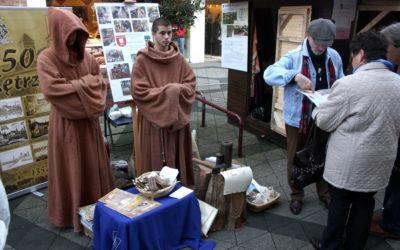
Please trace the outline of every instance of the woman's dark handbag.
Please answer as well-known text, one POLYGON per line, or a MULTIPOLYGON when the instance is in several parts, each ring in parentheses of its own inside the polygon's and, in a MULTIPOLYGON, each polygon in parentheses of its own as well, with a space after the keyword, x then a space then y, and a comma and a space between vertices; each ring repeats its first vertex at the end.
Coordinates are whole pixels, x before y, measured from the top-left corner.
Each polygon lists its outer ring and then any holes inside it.
POLYGON ((306 141, 305 148, 301 150, 296 152, 293 161, 293 168, 292 172, 291 181, 292 185, 297 189, 302 189, 312 183, 318 182, 322 177, 324 169, 325 151, 327 140, 329 133, 326 132, 317 128, 314 122, 313 123, 311 129, 306 141), (311 135, 313 133, 313 139, 311 146, 309 143, 311 135))

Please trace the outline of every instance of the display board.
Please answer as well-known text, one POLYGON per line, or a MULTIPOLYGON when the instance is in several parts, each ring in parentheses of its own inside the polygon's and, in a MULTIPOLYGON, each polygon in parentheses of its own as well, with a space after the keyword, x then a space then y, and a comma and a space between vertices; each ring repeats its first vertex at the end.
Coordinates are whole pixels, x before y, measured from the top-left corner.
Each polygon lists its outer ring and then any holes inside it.
POLYGON ((47 179, 47 140, 50 105, 41 93, 36 68, 36 60, 39 52, 51 45, 51 39, 48 31, 47 8, 13 8, 1 7, 0 12, 0 140, 0 174, 9 198, 18 193, 32 190, 33 186, 46 183, 47 179))
POLYGON ((108 76, 114 101, 117 102, 132 100, 130 89, 131 73, 136 57, 137 52, 146 46, 146 41, 151 39, 151 30, 153 21, 160 16, 159 13, 158 4, 148 3, 137 3, 133 4, 115 3, 95 3, 95 8, 98 22, 98 26, 101 38, 108 76))
POLYGON ((248 60, 247 56, 248 50, 248 2, 239 2, 237 3, 230 3, 222 4, 222 34, 221 32, 222 39, 221 66, 223 67, 247 72, 248 60))

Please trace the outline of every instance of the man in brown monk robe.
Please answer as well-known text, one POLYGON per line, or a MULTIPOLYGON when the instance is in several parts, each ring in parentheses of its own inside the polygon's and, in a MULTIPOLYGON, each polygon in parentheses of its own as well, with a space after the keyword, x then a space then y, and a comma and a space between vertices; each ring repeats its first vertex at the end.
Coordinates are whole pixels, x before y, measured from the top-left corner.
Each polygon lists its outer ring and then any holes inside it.
POLYGON ((154 21, 152 28, 152 34, 155 42, 148 41, 147 46, 138 52, 132 73, 131 84, 131 91, 133 98, 142 114, 139 118, 140 126, 140 143, 141 159, 138 174, 161 169, 165 165, 179 169, 180 178, 184 186, 194 187, 194 178, 192 158, 192 150, 190 126, 190 117, 192 105, 195 99, 195 91, 196 79, 193 71, 175 43, 171 41, 172 33, 172 24, 167 20, 160 18, 154 21))
POLYGON ((72 12, 51 7, 48 11, 49 28, 53 43, 50 47, 40 53, 37 60, 37 70, 40 82, 40 88, 44 95, 51 105, 48 136, 48 220, 58 227, 73 225, 76 232, 82 230, 78 213, 79 207, 94 203, 101 197, 113 189, 115 185, 98 118, 104 111, 107 88, 106 84, 100 73, 100 68, 94 57, 85 51, 85 45, 89 35, 84 25, 72 12))

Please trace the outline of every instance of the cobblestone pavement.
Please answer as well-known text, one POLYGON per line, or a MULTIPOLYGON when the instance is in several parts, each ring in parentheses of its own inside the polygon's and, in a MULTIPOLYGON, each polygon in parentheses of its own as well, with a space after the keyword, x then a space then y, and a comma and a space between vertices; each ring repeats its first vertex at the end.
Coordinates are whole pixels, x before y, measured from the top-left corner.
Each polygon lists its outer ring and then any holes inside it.
MULTIPOLYGON (((286 182, 286 151, 270 142, 259 134, 255 134, 244 131, 243 138, 243 154, 241 158, 237 158, 237 150, 238 128, 227 122, 227 117, 224 113, 210 107, 206 107, 206 126, 201 128, 201 103, 196 101, 193 107, 191 119, 191 127, 197 131, 197 142, 201 158, 215 155, 219 150, 220 141, 230 141, 234 143, 233 158, 242 163, 251 166, 254 177, 258 183, 264 186, 272 186, 282 195, 278 202, 263 212, 259 213, 248 212, 248 223, 241 229, 234 231, 221 231, 209 233, 208 238, 217 242, 215 249, 313 249, 308 240, 314 236, 320 236, 326 224, 327 211, 318 199, 314 186, 310 186, 305 189, 304 205, 302 213, 294 216, 289 210, 290 199, 288 186, 286 182)), ((31 193, 10 200, 10 208, 12 215, 6 249, 90 249, 93 241, 82 233, 74 233, 71 227, 57 228, 47 221, 47 187, 38 191, 44 195, 40 197, 31 193)), ((226 108, 227 98, 227 69, 220 68, 220 61, 209 58, 205 63, 191 64, 198 79, 197 89, 203 93, 207 100, 226 108)), ((114 139, 117 146, 111 149, 111 160, 128 160, 132 150, 132 136, 125 135, 114 135, 114 139)), ((370 236, 367 245, 367 249, 400 249, 400 241, 382 239, 370 236)), ((122 171, 113 170, 119 187, 125 188, 130 186, 130 179, 122 171)), ((381 191, 376 194, 376 211, 379 212, 382 202, 384 193, 381 191)), ((114 132, 132 130, 131 126, 113 128, 114 132)))

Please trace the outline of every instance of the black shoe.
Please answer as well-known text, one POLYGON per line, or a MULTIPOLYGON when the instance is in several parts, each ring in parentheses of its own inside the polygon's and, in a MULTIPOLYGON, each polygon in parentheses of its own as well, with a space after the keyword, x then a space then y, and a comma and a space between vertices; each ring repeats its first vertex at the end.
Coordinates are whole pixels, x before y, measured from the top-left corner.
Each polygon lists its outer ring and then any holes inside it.
POLYGON ((302 209, 302 202, 299 200, 291 200, 290 205, 290 211, 294 214, 296 215, 300 213, 302 209))
POLYGON ((321 242, 318 238, 314 237, 313 236, 310 240, 310 242, 314 248, 314 249, 318 250, 322 250, 322 246, 321 242))
POLYGON ((328 198, 326 199, 320 199, 321 201, 324 205, 326 209, 329 209, 330 201, 330 199, 328 198))

